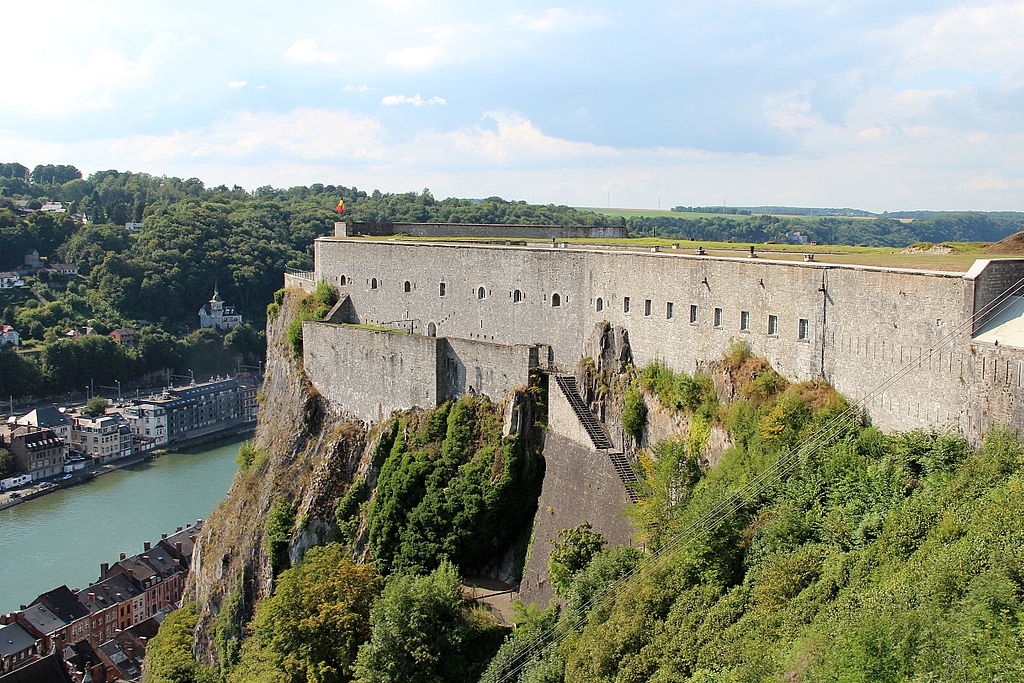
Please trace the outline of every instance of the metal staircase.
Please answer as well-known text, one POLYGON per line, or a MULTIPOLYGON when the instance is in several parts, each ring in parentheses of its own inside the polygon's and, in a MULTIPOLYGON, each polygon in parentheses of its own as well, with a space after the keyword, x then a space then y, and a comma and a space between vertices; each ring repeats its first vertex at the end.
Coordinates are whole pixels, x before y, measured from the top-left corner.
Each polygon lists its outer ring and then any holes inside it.
POLYGON ((636 503, 639 498, 631 484, 638 482, 638 478, 624 453, 617 451, 601 424, 595 417, 590 409, 584 402, 578 390, 575 377, 568 375, 554 375, 556 382, 583 426, 597 450, 605 451, 611 462, 617 474, 624 485, 631 502, 636 503))

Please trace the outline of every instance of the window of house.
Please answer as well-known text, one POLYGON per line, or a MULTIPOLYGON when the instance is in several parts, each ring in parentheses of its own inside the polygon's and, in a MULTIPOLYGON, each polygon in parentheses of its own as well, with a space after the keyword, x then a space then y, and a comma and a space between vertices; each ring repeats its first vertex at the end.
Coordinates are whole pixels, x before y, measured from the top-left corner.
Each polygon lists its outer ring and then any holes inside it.
POLYGON ((750 315, 749 311, 741 311, 740 320, 740 331, 750 331, 750 315))
POLYGON ((444 297, 446 293, 446 285, 444 282, 440 282, 439 285, 439 296, 444 297))
POLYGON ((723 309, 716 307, 714 310, 714 327, 719 328, 723 327, 723 309))
POLYGON ((370 286, 371 290, 375 290, 378 289, 378 281, 376 278, 372 278, 371 281, 370 286))
POLYGON ((651 316, 652 306, 652 300, 646 299, 644 306, 644 316, 651 316))
POLYGON ((561 296, 557 293, 553 293, 551 299, 551 307, 559 307, 561 304, 561 296))
POLYGON ((599 297, 600 298, 597 298, 595 306, 596 306, 596 311, 600 312, 603 311, 604 305, 604 303, 603 298, 599 297))
POLYGON ((689 318, 689 323, 696 323, 698 320, 698 305, 690 305, 689 318))
POLYGON ((409 281, 405 281, 403 285, 403 291, 407 293, 411 292, 411 282, 409 281))
POLYGON ((666 302, 666 319, 673 319, 673 302, 666 302))
POLYGON ((512 295, 513 303, 518 303, 522 301, 522 294, 521 290, 515 289, 512 295))
POLYGON ((477 290, 477 298, 481 300, 485 299, 486 297, 486 290, 483 286, 479 286, 477 290))
POLYGON ((630 309, 630 297, 627 296, 623 298, 623 311, 624 313, 628 313, 630 309))
POLYGON ((798 339, 803 340, 809 339, 809 319, 799 319, 798 324, 798 339))
POLYGON ((768 315, 768 329, 767 331, 768 335, 778 335, 778 317, 775 315, 768 315))
POLYGON ((345 275, 340 275, 339 278, 339 285, 342 286, 346 286, 347 284, 347 279, 345 275))

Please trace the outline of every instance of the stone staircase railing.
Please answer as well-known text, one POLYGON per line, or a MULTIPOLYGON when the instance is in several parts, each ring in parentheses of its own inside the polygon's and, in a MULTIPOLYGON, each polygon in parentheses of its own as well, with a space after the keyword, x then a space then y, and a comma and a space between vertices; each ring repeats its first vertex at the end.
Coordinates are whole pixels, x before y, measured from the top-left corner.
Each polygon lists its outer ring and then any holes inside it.
POLYGON ((615 448, 600 422, 596 419, 592 412, 584 402, 578 390, 575 377, 568 375, 554 375, 556 382, 580 421, 590 438, 595 448, 606 452, 617 474, 624 485, 631 502, 636 503, 639 499, 632 485, 639 481, 637 476, 625 454, 615 448))

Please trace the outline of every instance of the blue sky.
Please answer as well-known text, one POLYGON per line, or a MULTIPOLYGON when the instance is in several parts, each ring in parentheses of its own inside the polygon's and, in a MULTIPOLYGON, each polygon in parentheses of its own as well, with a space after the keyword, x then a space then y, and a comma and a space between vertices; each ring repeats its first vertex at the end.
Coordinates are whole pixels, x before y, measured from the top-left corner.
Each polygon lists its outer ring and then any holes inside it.
POLYGON ((6 85, 0 93, 0 161, 74 164, 87 173, 110 168, 198 178, 209 184, 286 187, 317 182, 391 192, 430 189, 436 197, 503 197, 540 203, 648 208, 690 204, 846 206, 878 211, 909 209, 1024 210, 1024 2, 989 3, 773 0, 660 2, 504 2, 365 0, 359 3, 111 0, 55 0, 5 7, 6 85))

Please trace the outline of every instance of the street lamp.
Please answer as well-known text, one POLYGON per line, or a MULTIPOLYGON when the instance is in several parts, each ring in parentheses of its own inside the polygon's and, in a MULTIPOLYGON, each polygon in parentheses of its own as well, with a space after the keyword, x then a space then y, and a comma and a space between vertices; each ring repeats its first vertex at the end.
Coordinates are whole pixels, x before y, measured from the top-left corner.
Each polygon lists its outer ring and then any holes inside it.
POLYGON ((121 383, 118 379, 114 379, 114 383, 115 382, 117 386, 118 396, 118 401, 120 404, 121 400, 121 383))

